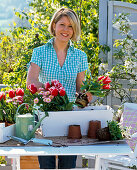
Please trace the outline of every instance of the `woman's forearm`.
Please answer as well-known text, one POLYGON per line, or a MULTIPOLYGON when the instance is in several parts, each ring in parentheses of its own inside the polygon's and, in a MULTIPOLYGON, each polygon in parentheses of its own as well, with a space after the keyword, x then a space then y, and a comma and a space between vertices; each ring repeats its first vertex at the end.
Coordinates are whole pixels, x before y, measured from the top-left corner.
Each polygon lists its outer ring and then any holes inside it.
POLYGON ((40 82, 39 81, 38 76, 39 78, 39 73, 40 69, 39 66, 34 63, 31 63, 30 67, 28 71, 27 80, 26 85, 27 83, 27 87, 31 84, 35 84, 35 85, 37 88, 38 90, 40 87, 44 87, 44 84, 40 82))

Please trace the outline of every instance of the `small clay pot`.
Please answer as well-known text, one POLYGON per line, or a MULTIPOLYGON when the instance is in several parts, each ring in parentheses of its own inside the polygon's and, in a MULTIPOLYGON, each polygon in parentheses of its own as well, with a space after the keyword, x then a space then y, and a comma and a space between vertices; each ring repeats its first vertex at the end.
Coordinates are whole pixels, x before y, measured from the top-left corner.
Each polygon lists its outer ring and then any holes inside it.
POLYGON ((82 137, 81 132, 80 125, 69 125, 68 135, 68 139, 81 139, 82 137))
POLYGON ((107 127, 99 129, 97 131, 97 136, 100 141, 104 141, 111 140, 111 136, 109 130, 109 128, 107 127))
POLYGON ((97 130, 100 129, 101 129, 101 121, 95 120, 93 120, 89 122, 88 135, 87 134, 88 137, 93 139, 97 139, 97 130))

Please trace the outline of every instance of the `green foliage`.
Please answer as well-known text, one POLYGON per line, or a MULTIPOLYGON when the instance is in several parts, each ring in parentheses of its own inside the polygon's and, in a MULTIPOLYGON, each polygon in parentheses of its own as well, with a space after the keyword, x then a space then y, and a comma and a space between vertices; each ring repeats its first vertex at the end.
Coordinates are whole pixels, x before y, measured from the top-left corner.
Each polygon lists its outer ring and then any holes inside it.
POLYGON ((110 79, 110 82, 108 82, 104 83, 103 80, 105 78, 103 75, 101 80, 100 78, 99 80, 99 77, 95 77, 94 79, 89 79, 85 81, 83 81, 83 84, 81 88, 82 91, 90 92, 91 93, 95 96, 102 97, 106 96, 109 92, 110 91, 110 87, 109 83, 112 81, 110 79), (107 85, 108 86, 107 88, 103 87, 107 85))
POLYGON ((73 44, 77 47, 81 49, 87 53, 89 63, 91 63, 90 68, 93 75, 96 75, 98 72, 98 55, 99 51, 98 36, 98 23, 99 17, 98 13, 99 9, 99 0, 93 0, 86 1, 78 0, 77 1, 71 0, 63 0, 65 1, 54 0, 54 4, 52 0, 47 1, 45 0, 33 0, 30 4, 31 11, 19 13, 19 12, 15 10, 15 15, 21 19, 22 21, 27 23, 28 27, 19 26, 19 23, 14 23, 14 28, 10 30, 10 35, 1 32, 0 37, 0 54, 1 52, 0 61, 1 59, 0 66, 0 75, 1 73, 0 83, 2 83, 14 86, 16 83, 21 87, 25 87, 27 72, 28 67, 27 66, 31 58, 32 54, 34 48, 44 44, 52 37, 48 31, 48 26, 50 22, 52 16, 56 9, 62 6, 65 6, 71 8, 76 11, 80 19, 81 26, 82 32, 80 41, 73 44))
POLYGON ((123 139, 122 136, 121 130, 119 126, 117 121, 111 120, 113 121, 109 121, 107 122, 108 124, 109 130, 111 137, 112 140, 118 140, 123 139))
POLYGON ((7 162, 4 157, 0 156, 0 167, 2 164, 6 165, 7 163, 7 162))
POLYGON ((121 1, 131 3, 137 4, 137 1, 135 0, 118 0, 116 1, 121 1))
MULTIPOLYGON (((19 23, 13 23, 15 28, 10 29, 10 35, 6 33, 1 32, 0 35, 0 83, 2 83, 14 86, 16 84, 21 87, 25 88, 27 74, 28 64, 31 58, 32 54, 34 48, 42 45, 46 43, 51 37, 50 33, 48 31, 48 26, 50 22, 52 16, 56 9, 63 6, 68 7, 74 10, 78 15, 80 20, 81 26, 81 40, 73 44, 77 47, 87 53, 90 71, 93 77, 98 75, 98 67, 101 62, 101 60, 97 57, 101 49, 104 52, 109 51, 109 47, 105 45, 106 46, 100 46, 98 40, 99 6, 99 0, 91 0, 87 1, 83 0, 54 0, 33 0, 30 4, 30 9, 26 12, 19 13, 19 12, 15 10, 15 14, 22 22, 21 27, 19 23), (23 25, 24 23, 26 23, 24 27, 23 25)), ((134 0, 129 0, 130 3, 136 1, 134 0)))

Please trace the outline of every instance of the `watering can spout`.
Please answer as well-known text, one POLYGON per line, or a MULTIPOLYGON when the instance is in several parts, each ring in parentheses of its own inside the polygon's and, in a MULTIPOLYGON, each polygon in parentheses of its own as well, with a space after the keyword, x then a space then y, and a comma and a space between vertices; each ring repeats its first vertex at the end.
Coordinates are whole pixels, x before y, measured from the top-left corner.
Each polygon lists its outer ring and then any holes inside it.
POLYGON ((29 136, 30 140, 34 135, 35 131, 37 130, 40 125, 42 121, 46 116, 46 114, 44 117, 39 120, 39 121, 35 126, 31 132, 29 136))

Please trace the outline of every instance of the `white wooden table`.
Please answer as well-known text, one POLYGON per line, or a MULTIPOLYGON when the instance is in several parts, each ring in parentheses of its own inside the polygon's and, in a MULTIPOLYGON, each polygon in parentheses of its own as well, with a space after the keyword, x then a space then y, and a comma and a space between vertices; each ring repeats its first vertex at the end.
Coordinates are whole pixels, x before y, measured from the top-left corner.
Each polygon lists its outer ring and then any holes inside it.
POLYGON ((118 144, 115 143, 111 144, 102 144, 83 146, 73 146, 61 147, 43 146, 37 146, 29 147, 31 146, 13 147, 0 147, 0 155, 3 156, 8 156, 8 158, 12 158, 13 160, 13 165, 12 170, 20 170, 20 156, 29 156, 48 155, 86 155, 90 156, 91 155, 95 155, 96 157, 95 170, 100 170, 100 157, 107 156, 110 154, 119 155, 128 155, 132 154, 130 147, 125 143, 120 143, 118 144))

